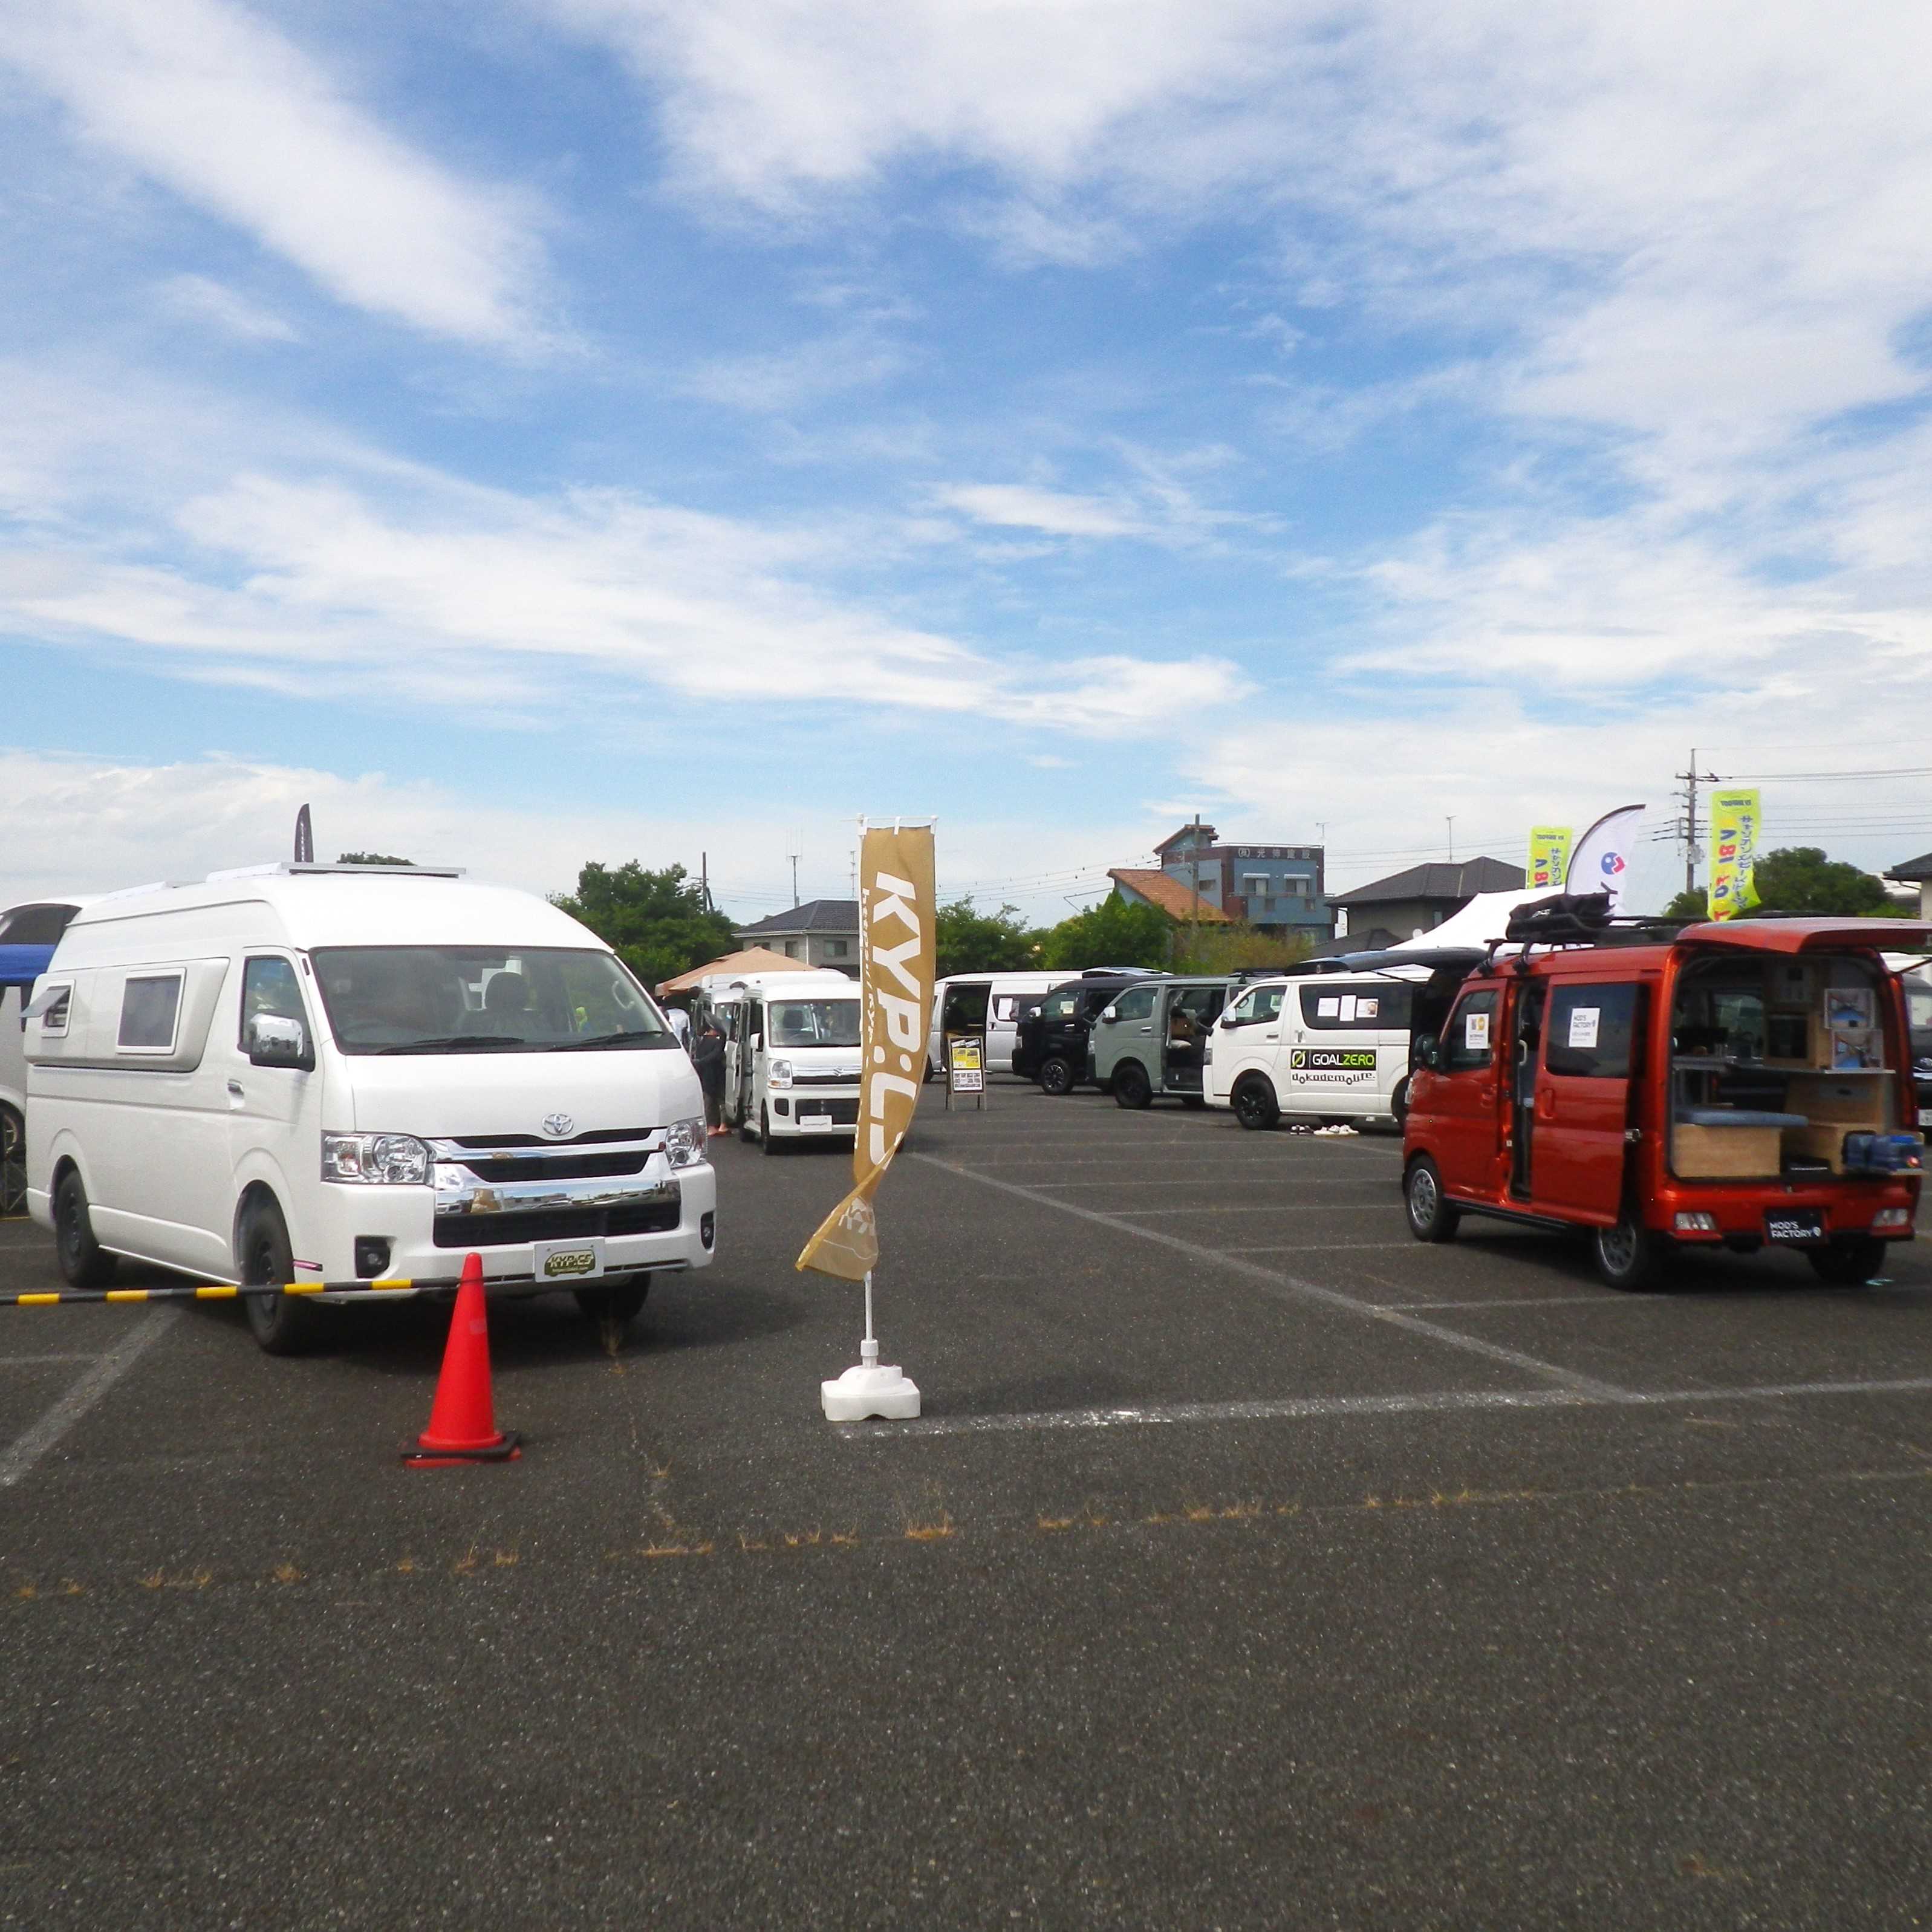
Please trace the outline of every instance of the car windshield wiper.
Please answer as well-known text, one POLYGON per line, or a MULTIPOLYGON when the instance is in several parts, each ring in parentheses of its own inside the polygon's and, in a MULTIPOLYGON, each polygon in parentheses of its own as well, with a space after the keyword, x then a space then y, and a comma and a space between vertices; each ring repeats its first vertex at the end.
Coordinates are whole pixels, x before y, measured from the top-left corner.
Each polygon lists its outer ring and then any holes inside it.
POLYGON ((622 1046, 632 1042, 663 1040, 670 1036, 655 1029, 622 1030, 592 1037, 556 1043, 554 1050, 560 1051, 589 1050, 622 1046))
POLYGON ((520 1037, 494 1035, 463 1035, 424 1039, 385 1046, 376 1050, 384 1055, 440 1052, 481 1052, 522 1048, 530 1044, 520 1037))

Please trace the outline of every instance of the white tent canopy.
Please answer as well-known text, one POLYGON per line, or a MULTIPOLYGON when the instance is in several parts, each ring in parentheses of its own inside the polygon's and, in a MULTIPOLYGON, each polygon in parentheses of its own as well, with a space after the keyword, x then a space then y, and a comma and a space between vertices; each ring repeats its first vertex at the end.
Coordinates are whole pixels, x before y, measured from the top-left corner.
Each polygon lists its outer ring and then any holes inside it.
POLYGON ((1520 887, 1475 895, 1467 904, 1435 928, 1400 942, 1388 950, 1394 951, 1433 950, 1444 947, 1483 947, 1502 940, 1509 918, 1518 908, 1534 904, 1554 896, 1547 888, 1531 892, 1520 887))

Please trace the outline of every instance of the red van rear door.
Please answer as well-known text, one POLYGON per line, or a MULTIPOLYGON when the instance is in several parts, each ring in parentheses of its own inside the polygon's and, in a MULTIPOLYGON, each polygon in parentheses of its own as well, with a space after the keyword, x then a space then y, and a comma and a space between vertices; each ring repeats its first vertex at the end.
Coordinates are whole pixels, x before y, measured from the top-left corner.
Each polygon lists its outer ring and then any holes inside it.
POLYGON ((1533 1139, 1532 1208, 1572 1220, 1604 1226, 1616 1222, 1622 1205, 1632 1074, 1636 1069, 1647 989, 1636 981, 1583 982, 1553 980, 1545 1016, 1543 1059, 1538 1079, 1533 1139))

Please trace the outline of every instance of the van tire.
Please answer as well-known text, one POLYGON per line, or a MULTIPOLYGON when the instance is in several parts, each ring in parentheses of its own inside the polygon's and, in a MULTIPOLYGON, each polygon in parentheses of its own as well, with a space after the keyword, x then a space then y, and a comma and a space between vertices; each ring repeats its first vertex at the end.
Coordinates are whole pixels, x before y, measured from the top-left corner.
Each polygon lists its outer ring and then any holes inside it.
POLYGON ((54 1214, 58 1262, 64 1280, 75 1288, 100 1287, 113 1280, 116 1257, 101 1248, 94 1237, 86 1190, 77 1169, 70 1168, 64 1173, 54 1192, 54 1214))
POLYGON ((760 1106, 759 1136, 762 1153, 767 1156, 774 1156, 778 1150, 771 1134, 768 1108, 760 1106))
POLYGON ((1281 1112, 1273 1087, 1263 1075, 1250 1075, 1238 1082, 1230 1100, 1237 1120, 1243 1128, 1253 1131, 1270 1130, 1279 1123, 1281 1112))
POLYGON ((1411 1162, 1403 1178, 1404 1204, 1412 1232, 1418 1240, 1430 1244, 1444 1244, 1454 1238, 1462 1218, 1460 1210, 1448 1202, 1436 1162, 1424 1155, 1411 1162))
POLYGON ((1122 1061, 1115 1069, 1112 1080, 1112 1094, 1117 1106, 1125 1110, 1144 1110, 1151 1104, 1152 1089, 1148 1075, 1136 1060, 1122 1061))
POLYGON ((646 1298, 650 1282, 648 1273, 628 1277, 620 1277, 601 1287, 572 1291, 580 1312, 589 1321, 600 1326, 608 1322, 614 1322, 620 1331, 640 1313, 646 1298))
POLYGON ((1821 1247, 1811 1249, 1806 1257, 1820 1280, 1831 1285, 1848 1287, 1862 1286, 1881 1270, 1886 1259, 1886 1244, 1875 1236, 1854 1234, 1835 1238, 1821 1247))
POLYGON ((1399 1129, 1405 1126, 1409 1106, 1409 1078, 1405 1076, 1399 1082, 1391 1094, 1390 1107, 1390 1114, 1399 1129))
MULTIPOLYGON (((238 1238, 243 1284, 292 1282, 295 1271, 291 1244, 282 1213, 272 1202, 257 1198, 244 1212, 238 1238)), ((314 1346, 320 1334, 321 1318, 314 1306, 304 1300, 282 1295, 242 1297, 248 1324, 260 1348, 271 1355, 298 1355, 314 1346)))
POLYGON ((1671 1248, 1668 1239, 1644 1227, 1636 1210, 1627 1205, 1613 1227, 1594 1228, 1591 1238, 1593 1257, 1600 1276, 1607 1285, 1627 1292, 1642 1292, 1654 1286, 1663 1270, 1671 1248))
POLYGON ((1048 1058, 1042 1064, 1037 1077, 1038 1083, 1043 1094, 1056 1097, 1070 1095, 1076 1083, 1072 1065, 1061 1057, 1054 1056, 1048 1058))

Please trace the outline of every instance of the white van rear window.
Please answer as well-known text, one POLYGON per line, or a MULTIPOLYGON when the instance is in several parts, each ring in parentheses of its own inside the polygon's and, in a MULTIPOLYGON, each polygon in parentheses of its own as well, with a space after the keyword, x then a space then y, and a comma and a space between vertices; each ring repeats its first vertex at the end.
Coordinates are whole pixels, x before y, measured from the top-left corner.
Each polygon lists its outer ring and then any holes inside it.
POLYGON ((169 1053, 173 1050, 182 984, 182 974, 177 973, 129 977, 126 982, 117 1038, 119 1047, 128 1051, 169 1053))

